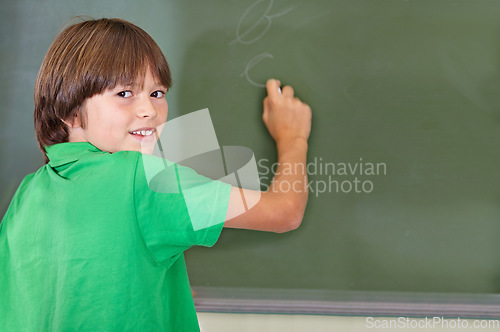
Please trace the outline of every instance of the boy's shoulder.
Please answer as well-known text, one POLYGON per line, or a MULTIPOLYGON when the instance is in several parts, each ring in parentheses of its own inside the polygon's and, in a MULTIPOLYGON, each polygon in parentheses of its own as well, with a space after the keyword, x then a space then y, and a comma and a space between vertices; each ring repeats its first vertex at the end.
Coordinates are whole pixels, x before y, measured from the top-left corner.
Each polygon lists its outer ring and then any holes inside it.
POLYGON ((89 143, 77 142, 79 143, 60 143, 45 148, 50 161, 36 171, 25 176, 22 180, 12 198, 3 219, 9 216, 9 212, 17 211, 22 207, 31 206, 26 202, 35 202, 42 201, 48 195, 63 195, 65 200, 82 192, 96 192, 96 197, 99 192, 96 188, 111 187, 131 190, 134 186, 135 173, 137 172, 141 153, 133 151, 123 151, 112 153, 101 151, 89 143))

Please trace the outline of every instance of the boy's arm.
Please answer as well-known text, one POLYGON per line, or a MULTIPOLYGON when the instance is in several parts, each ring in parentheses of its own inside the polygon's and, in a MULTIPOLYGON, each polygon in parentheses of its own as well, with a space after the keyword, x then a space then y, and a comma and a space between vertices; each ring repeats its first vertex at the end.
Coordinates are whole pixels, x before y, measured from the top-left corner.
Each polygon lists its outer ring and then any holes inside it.
POLYGON ((271 135, 275 141, 278 155, 278 167, 269 190, 263 193, 233 187, 231 191, 228 211, 224 227, 276 232, 280 233, 298 228, 302 221, 308 197, 308 181, 306 169, 306 162, 308 146, 307 141, 309 137, 311 126, 311 110, 309 106, 295 97, 293 89, 289 86, 285 86, 280 94, 280 82, 276 80, 268 80, 266 86, 268 95, 264 100, 263 120, 271 135), (241 211, 242 193, 247 201, 259 201, 252 208, 245 212, 241 211))

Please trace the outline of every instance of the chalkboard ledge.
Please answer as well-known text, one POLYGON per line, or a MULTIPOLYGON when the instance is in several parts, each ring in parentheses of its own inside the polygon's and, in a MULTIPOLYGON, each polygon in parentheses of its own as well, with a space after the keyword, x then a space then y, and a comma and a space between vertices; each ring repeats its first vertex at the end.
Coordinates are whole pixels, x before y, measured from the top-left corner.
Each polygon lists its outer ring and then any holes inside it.
POLYGON ((193 287, 196 293, 195 305, 198 312, 241 313, 286 314, 300 314, 350 316, 405 317, 424 317, 467 318, 483 319, 500 317, 500 295, 492 294, 458 294, 436 293, 421 293, 338 291, 310 290, 221 288, 209 287, 193 287))

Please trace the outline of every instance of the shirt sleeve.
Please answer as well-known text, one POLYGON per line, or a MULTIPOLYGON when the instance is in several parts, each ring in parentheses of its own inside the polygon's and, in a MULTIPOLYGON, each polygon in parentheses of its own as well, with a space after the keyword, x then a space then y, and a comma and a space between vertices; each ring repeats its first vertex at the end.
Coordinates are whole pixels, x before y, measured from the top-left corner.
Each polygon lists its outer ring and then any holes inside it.
POLYGON ((222 182, 212 180, 198 174, 193 170, 168 161, 164 159, 148 155, 139 155, 135 173, 134 186, 134 201, 138 226, 146 246, 158 263, 168 267, 173 263, 182 252, 195 245, 206 246, 213 246, 219 237, 226 217, 229 201, 231 186, 222 182))

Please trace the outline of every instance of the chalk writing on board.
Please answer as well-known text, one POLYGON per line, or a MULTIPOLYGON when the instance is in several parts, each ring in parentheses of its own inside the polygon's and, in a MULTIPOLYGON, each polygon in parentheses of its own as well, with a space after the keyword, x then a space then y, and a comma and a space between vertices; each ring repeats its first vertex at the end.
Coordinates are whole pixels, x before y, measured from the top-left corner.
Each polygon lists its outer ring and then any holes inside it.
POLYGON ((245 76, 245 77, 249 83, 257 87, 265 87, 265 84, 258 83, 251 79, 250 75, 249 74, 250 69, 263 60, 267 58, 273 59, 274 58, 272 54, 265 52, 256 56, 250 60, 246 66, 244 72, 239 76, 245 76))
MULTIPOLYGON (((251 44, 256 42, 264 36, 268 32, 271 27, 273 19, 284 15, 295 8, 292 6, 272 14, 270 13, 274 4, 274 0, 258 0, 245 10, 245 11, 238 22, 236 29, 236 38, 228 44, 231 45, 237 42, 246 45, 251 44), (263 13, 255 22, 255 23, 245 30, 241 28, 247 17, 257 6, 265 1, 269 1, 267 7, 263 13), (260 33, 257 34, 257 28, 261 29, 260 33), (252 39, 248 36, 254 37, 252 39)), ((258 63, 267 58, 274 59, 273 55, 267 52, 265 52, 255 56, 249 61, 240 77, 245 77, 250 84, 257 87, 265 87, 265 84, 255 82, 250 76, 249 71, 258 63)))
POLYGON ((269 14, 273 6, 274 0, 258 0, 248 8, 241 17, 237 25, 236 32, 236 39, 230 42, 229 45, 233 44, 237 42, 244 44, 251 44, 257 41, 265 35, 270 28, 272 23, 272 19, 282 16, 295 8, 292 6, 288 8, 274 14, 269 14), (258 18, 256 22, 250 27, 243 32, 242 31, 242 25, 246 18, 252 11, 258 5, 265 1, 269 1, 268 5, 262 16, 258 18), (256 36, 246 41, 245 38, 264 22, 265 23, 261 32, 256 36))

